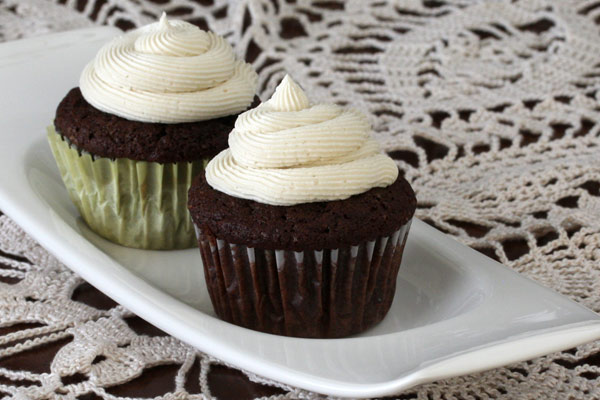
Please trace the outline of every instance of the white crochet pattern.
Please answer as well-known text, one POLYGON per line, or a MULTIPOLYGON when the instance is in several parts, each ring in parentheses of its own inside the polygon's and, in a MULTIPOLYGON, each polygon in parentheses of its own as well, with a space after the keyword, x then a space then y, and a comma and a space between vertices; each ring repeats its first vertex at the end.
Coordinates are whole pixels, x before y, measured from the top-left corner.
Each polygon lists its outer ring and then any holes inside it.
MULTIPOLYGON (((376 137, 398 164, 418 194, 417 216, 519 272, 600 313, 600 25, 600 0, 508 0, 482 1, 460 0, 313 0, 196 0, 101 0, 0 0, 0 41, 93 24, 108 24, 129 28, 155 21, 162 11, 225 35, 240 56, 252 62, 259 72, 260 97, 267 98, 287 71, 307 91, 313 101, 329 101, 362 109, 371 115, 376 137)), ((11 333, 0 334, 0 393, 15 398, 69 398, 91 393, 106 399, 116 398, 106 389, 133 379, 149 367, 164 364, 179 364, 172 392, 160 398, 212 398, 207 378, 211 366, 219 363, 172 338, 138 335, 125 323, 130 314, 121 306, 100 310, 70 298, 83 280, 60 264, 5 216, 0 216, 0 328, 23 323, 37 323, 11 333), (1 363, 31 348, 63 340, 67 343, 56 354, 49 373, 14 371, 1 363), (187 371, 200 359, 199 393, 189 394, 185 384, 187 371), (60 378, 79 374, 83 378, 69 385, 60 378)), ((401 399, 600 399, 600 342, 487 372, 421 385, 402 394, 401 399)), ((283 386, 288 393, 274 398, 318 398, 315 394, 283 386)))

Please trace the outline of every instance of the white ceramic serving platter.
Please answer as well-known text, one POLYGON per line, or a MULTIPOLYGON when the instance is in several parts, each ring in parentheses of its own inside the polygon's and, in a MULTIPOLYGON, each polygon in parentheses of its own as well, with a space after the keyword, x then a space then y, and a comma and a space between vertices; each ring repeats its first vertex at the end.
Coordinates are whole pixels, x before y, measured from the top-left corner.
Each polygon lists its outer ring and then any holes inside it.
POLYGON ((149 322, 203 351, 239 367, 283 383, 330 395, 354 397, 367 397, 393 394, 420 383, 492 368, 567 348, 600 338, 600 317, 587 309, 511 271, 500 264, 464 246, 418 220, 412 224, 392 308, 383 322, 371 330, 351 338, 327 340, 289 338, 260 333, 235 326, 215 318, 204 284, 199 250, 159 252, 128 249, 107 242, 88 230, 68 198, 45 138, 45 128, 52 120, 57 104, 70 88, 76 86, 80 71, 101 45, 119 32, 111 28, 94 28, 7 43, 0 45, 0 128, 3 136, 0 144, 0 208, 57 257, 93 285, 149 322))

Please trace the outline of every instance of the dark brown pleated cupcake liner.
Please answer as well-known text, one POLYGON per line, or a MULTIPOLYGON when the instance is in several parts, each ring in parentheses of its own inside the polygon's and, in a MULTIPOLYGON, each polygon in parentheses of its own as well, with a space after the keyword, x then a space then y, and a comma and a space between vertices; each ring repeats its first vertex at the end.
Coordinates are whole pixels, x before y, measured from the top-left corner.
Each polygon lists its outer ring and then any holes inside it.
POLYGON ((381 321, 388 312, 394 297, 397 277, 410 225, 410 221, 392 235, 353 246, 336 249, 310 250, 297 252, 285 250, 266 250, 228 243, 214 236, 208 229, 200 228, 196 229, 208 289, 216 314, 225 321, 254 330, 281 335, 312 338, 331 338, 347 336, 364 331, 381 321))

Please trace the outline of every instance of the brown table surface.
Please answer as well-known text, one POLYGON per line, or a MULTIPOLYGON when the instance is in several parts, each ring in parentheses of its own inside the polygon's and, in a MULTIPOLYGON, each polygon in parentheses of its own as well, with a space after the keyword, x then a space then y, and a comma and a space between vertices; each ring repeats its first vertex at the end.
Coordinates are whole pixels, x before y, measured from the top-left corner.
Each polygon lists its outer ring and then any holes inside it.
MULTIPOLYGON (((220 399, 250 399, 284 393, 281 389, 251 382, 242 372, 223 366, 212 366, 208 378, 212 394, 220 399)), ((145 397, 149 398, 161 395, 173 390, 174 377, 180 365, 166 365, 146 369, 141 376, 127 383, 117 386, 106 391, 114 395, 126 397, 145 397)), ((25 370, 37 373, 50 372, 50 364, 58 350, 70 340, 63 340, 0 359, 0 367, 16 370, 25 370)), ((118 304, 88 283, 84 283, 78 287, 73 295, 73 299, 102 310, 108 310, 118 304)), ((139 317, 135 316, 125 320, 136 333, 151 336, 166 336, 167 334, 139 317)), ((186 388, 190 394, 200 393, 199 380, 200 367, 198 359, 194 366, 189 370, 186 388)), ((75 374, 62 381, 66 384, 70 384, 87 379, 83 374, 75 374)), ((0 327, 0 336, 22 329, 24 324, 7 327, 0 327)), ((79 398, 84 400, 101 399, 93 393, 79 398)), ((15 382, 0 376, 0 383, 15 385, 15 382)), ((9 279, 0 277, 0 281, 11 283, 9 279)), ((31 324, 26 324, 28 328, 35 327, 31 324)), ((21 381, 20 384, 27 384, 27 381, 21 381)))

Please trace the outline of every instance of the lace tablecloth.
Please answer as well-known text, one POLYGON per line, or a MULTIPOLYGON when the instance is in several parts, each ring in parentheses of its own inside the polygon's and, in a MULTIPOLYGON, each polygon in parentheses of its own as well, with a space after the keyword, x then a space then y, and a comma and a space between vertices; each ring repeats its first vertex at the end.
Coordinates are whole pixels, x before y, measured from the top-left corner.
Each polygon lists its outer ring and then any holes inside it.
MULTIPOLYGON (((599 313, 600 308, 600 1, 520 0, 491 1, 443 0, 360 0, 346 1, 258 0, 252 1, 190 0, 0 0, 0 41, 97 24, 111 24, 127 29, 154 21, 164 11, 225 35, 234 44, 237 53, 253 63, 260 74, 260 94, 268 97, 287 70, 316 101, 331 101, 369 111, 378 140, 398 164, 419 195, 417 216, 472 247, 599 313)), ((218 361, 156 331, 108 299, 85 301, 90 286, 54 259, 6 216, 0 216, 0 393, 15 398, 87 398, 149 395, 119 389, 134 381, 152 382, 152 374, 169 375, 171 381, 161 398, 211 398, 211 371, 222 369, 218 361), (22 369, 20 361, 43 351, 51 355, 49 368, 22 369)), ((600 343, 595 342, 566 351, 482 373, 423 385, 398 395, 402 399, 600 399, 600 343)), ((311 393, 283 386, 261 392, 275 399, 318 397, 311 393)))

